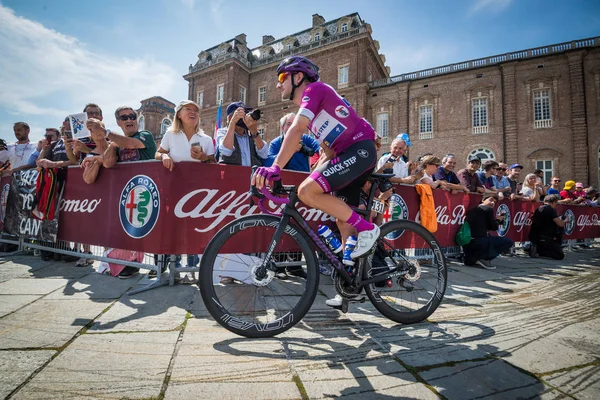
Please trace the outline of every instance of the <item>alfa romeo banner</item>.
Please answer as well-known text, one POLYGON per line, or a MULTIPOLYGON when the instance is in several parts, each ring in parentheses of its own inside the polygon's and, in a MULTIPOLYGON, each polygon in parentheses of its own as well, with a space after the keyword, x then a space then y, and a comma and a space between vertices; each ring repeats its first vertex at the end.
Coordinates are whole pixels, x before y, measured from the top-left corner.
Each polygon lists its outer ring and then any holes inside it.
MULTIPOLYGON (((257 206, 249 206, 249 192, 250 168, 238 166, 179 162, 171 172, 157 161, 119 164, 110 169, 102 169, 96 182, 89 185, 83 182, 81 168, 69 168, 68 183, 61 204, 59 239, 117 248, 164 254, 185 254, 202 253, 206 245, 221 227, 234 219, 260 212, 257 206)), ((433 190, 439 227, 435 237, 443 247, 454 246, 454 238, 468 210, 479 203, 481 196, 460 194, 452 195, 449 191, 433 190)), ((495 234, 508 237, 516 241, 526 241, 534 210, 542 203, 503 201, 496 205, 496 213, 506 213, 506 222, 495 234)), ((558 213, 567 216, 566 238, 600 237, 600 208, 577 206, 559 206, 558 213)), ((419 220, 419 197, 413 186, 396 186, 390 207, 384 214, 385 220, 402 219, 419 220)), ((332 217, 299 203, 298 210, 314 228, 323 223, 333 224, 332 217)), ((308 174, 284 170, 282 177, 285 184, 299 184, 308 174)), ((390 237, 399 246, 420 246, 407 240, 398 230, 390 237)))

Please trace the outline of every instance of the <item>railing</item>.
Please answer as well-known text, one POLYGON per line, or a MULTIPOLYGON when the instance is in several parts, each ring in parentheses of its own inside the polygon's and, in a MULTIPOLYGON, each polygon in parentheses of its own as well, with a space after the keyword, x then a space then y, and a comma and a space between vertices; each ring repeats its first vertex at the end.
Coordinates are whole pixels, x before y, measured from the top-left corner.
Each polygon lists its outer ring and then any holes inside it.
POLYGON ((472 128, 472 133, 475 134, 487 134, 488 132, 488 126, 477 126, 472 128))
POLYGON ((368 84, 372 88, 379 87, 393 84, 399 82, 418 79, 460 71, 479 68, 509 61, 546 56, 553 53, 563 52, 569 50, 600 46, 600 37, 594 37, 580 40, 523 50, 505 54, 496 55, 484 58, 461 62, 457 63, 409 73, 399 75, 388 78, 373 81, 368 84))
POLYGON ((421 132, 419 135, 419 139, 423 139, 421 140, 428 139, 432 139, 433 137, 433 132, 421 132))
POLYGON ((539 129, 547 128, 551 128, 552 126, 552 121, 551 119, 548 119, 544 120, 538 120, 534 121, 534 128, 539 129))
POLYGON ((230 58, 234 58, 240 60, 245 65, 250 68, 254 68, 273 63, 277 61, 282 60, 286 57, 291 55, 304 53, 316 48, 324 46, 330 43, 363 33, 367 31, 365 26, 361 26, 361 27, 331 36, 320 40, 316 42, 311 42, 301 46, 288 50, 284 50, 276 54, 263 58, 256 59, 251 62, 234 52, 219 56, 215 59, 198 64, 190 67, 189 72, 190 73, 205 69, 209 67, 220 63, 230 58))

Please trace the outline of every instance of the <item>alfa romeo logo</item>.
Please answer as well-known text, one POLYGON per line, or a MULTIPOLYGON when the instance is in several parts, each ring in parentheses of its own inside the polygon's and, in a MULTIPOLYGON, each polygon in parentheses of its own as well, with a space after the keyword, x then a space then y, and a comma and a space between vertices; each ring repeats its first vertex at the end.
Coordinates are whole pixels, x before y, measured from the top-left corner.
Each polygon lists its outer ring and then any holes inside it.
POLYGON ((158 189, 154 181, 150 178, 144 175, 137 175, 130 180, 125 186, 120 197, 119 210, 119 214, 122 227, 129 236, 136 239, 143 238, 151 232, 157 221, 160 209, 160 201, 158 189))
MULTIPOLYGON (((389 204, 389 208, 384 214, 384 222, 391 220, 404 219, 408 219, 409 211, 408 207, 406 203, 401 196, 397 194, 393 194, 390 198, 389 204)), ((404 230, 397 230, 389 233, 386 237, 387 239, 394 240, 400 237, 404 232, 404 230)))
POLYGON ((566 235, 570 235, 573 232, 575 224, 575 217, 573 212, 569 209, 567 209, 564 214, 565 220, 564 231, 566 235))
POLYGON ((511 214, 509 209, 506 204, 501 204, 497 209, 496 216, 504 215, 504 219, 499 225, 497 230, 497 234, 502 237, 506 235, 510 227, 511 221, 511 214))

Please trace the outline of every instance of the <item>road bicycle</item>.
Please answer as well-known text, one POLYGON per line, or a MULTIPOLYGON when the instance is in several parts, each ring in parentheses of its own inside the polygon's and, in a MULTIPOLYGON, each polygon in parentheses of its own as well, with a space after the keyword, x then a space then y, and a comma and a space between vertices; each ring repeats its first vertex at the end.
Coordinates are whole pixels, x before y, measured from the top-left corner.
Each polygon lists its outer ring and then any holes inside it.
MULTIPOLYGON (((209 243, 202 256, 198 283, 205 306, 214 319, 232 333, 251 338, 271 337, 288 330, 300 321, 312 306, 319 287, 319 258, 336 268, 333 278, 335 288, 343 299, 341 310, 347 312, 349 302, 364 300, 363 290, 374 307, 388 319, 405 324, 417 323, 429 317, 441 303, 446 289, 447 269, 445 257, 434 236, 420 224, 406 220, 392 220, 382 225, 380 236, 373 250, 355 261, 352 267, 343 264, 340 257, 332 252, 325 241, 312 229, 297 209, 298 198, 296 186, 282 186, 280 182, 269 191, 264 187, 259 194, 254 188, 254 194, 260 197, 258 205, 263 213, 236 219, 222 228, 209 243)), ((371 174, 372 184, 368 197, 366 210, 355 210, 367 217, 376 202, 374 198, 378 186, 391 185, 388 180, 394 174, 371 174)), ((307 209, 306 214, 315 210, 307 209)))

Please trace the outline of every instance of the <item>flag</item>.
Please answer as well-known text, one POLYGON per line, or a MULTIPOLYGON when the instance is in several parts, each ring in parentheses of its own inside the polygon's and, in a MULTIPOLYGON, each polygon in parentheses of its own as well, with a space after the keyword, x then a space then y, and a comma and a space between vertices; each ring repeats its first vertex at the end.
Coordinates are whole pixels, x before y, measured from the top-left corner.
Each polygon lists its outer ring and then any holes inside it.
POLYGON ((222 100, 220 100, 218 108, 217 113, 215 124, 215 131, 213 136, 215 140, 216 138, 217 130, 221 128, 222 112, 222 100))

